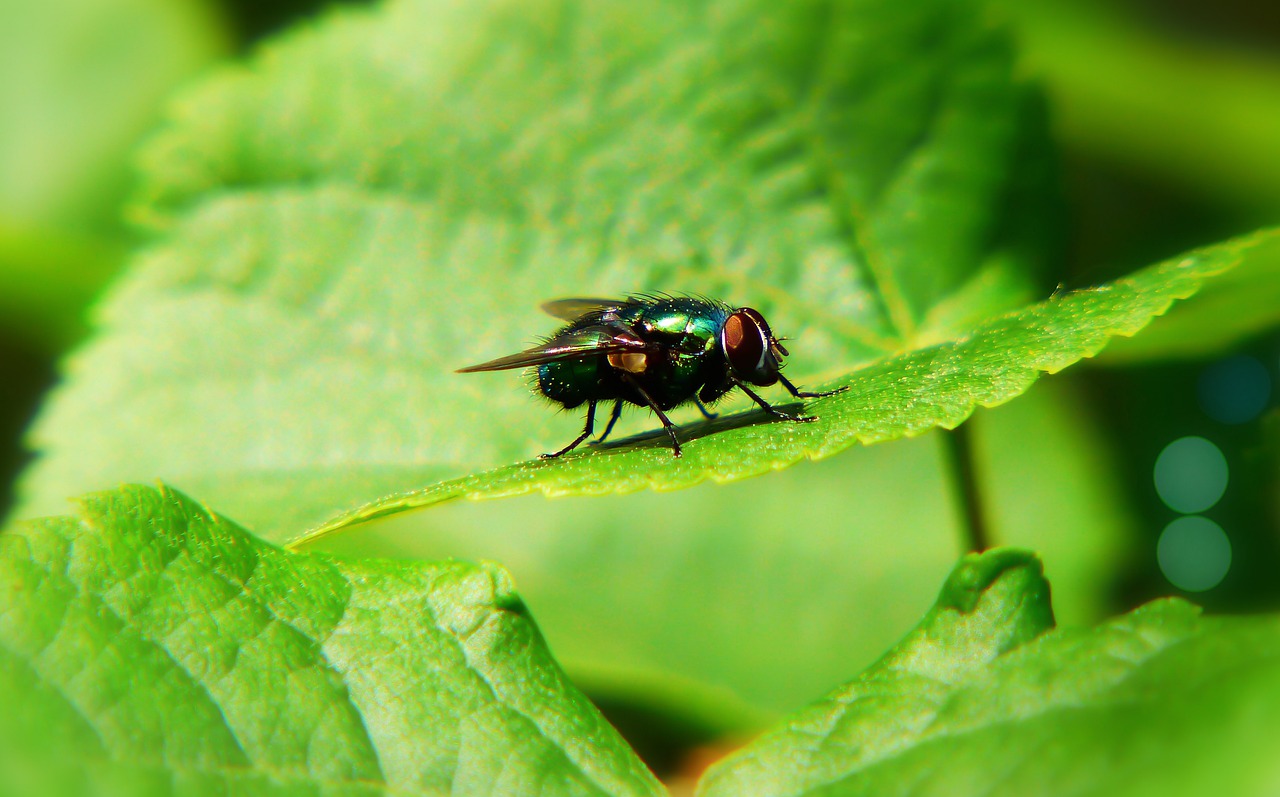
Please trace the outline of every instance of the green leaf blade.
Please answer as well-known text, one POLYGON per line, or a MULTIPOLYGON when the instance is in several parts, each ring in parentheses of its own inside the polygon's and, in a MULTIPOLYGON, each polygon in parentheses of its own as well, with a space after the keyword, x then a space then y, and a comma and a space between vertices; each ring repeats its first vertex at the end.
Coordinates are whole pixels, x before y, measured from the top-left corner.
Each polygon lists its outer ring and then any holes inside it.
MULTIPOLYGON (((996 588, 967 594, 979 612, 957 611, 945 588, 937 607, 903 643, 868 671, 712 768, 700 784, 699 794, 861 795, 903 790, 918 794, 993 795, 1040 793, 1199 794, 1215 787, 1243 795, 1265 794, 1280 773, 1268 748, 1278 723, 1260 707, 1280 702, 1280 625, 1275 618, 1221 620, 1201 618, 1197 608, 1176 599, 1156 602, 1092 630, 1048 630, 1046 586, 1035 568, 1020 578, 990 580, 996 588), (975 651, 953 640, 987 640, 975 651)), ((961 563, 951 582, 974 568, 975 559, 999 566, 1027 555, 998 550, 961 563)))
MULTIPOLYGON (((559 672, 504 571, 492 566, 343 561, 281 553, 174 492, 127 488, 85 500, 79 517, 36 522, 0 536, 0 563, 6 588, 0 626, 0 686, 6 705, 37 706, 0 721, 1 732, 46 765, 59 760, 89 776, 100 770, 140 793, 201 793, 206 788, 264 788, 273 793, 442 793, 454 788, 562 794, 656 794, 660 788, 613 730, 559 672)), ((4 771, 44 778, 5 755, 4 771)))
POLYGON ((1265 232, 1179 257, 1102 287, 1065 294, 992 320, 954 342, 908 352, 868 366, 844 378, 818 386, 825 390, 837 385, 850 388, 839 395, 807 402, 803 411, 819 418, 808 424, 776 422, 759 412, 728 417, 699 426, 677 460, 659 435, 650 435, 640 444, 613 444, 551 462, 535 461, 451 481, 377 501, 318 527, 298 541, 313 539, 357 523, 459 497, 511 496, 538 490, 550 495, 626 492, 643 488, 674 489, 709 480, 724 482, 759 475, 806 459, 821 459, 858 444, 868 445, 920 434, 934 427, 955 428, 979 406, 994 407, 1025 392, 1043 373, 1055 373, 1081 359, 1096 355, 1115 336, 1133 335, 1177 301, 1193 294, 1205 281, 1231 269, 1253 249, 1280 239, 1280 232, 1265 232))
POLYGON ((761 308, 779 331, 798 340, 789 374, 810 383, 901 349, 910 339, 935 341, 1028 297, 1035 248, 1022 215, 997 213, 1038 152, 1026 122, 1029 91, 1012 79, 1011 54, 1002 31, 953 3, 725 3, 703 8, 656 2, 625 8, 547 1, 521 5, 407 1, 338 14, 278 42, 243 69, 225 71, 190 93, 146 152, 140 213, 156 222, 158 243, 139 258, 102 311, 102 333, 80 356, 31 438, 43 455, 25 481, 23 515, 49 513, 64 496, 102 487, 100 473, 127 480, 160 479, 193 490, 272 539, 285 539, 367 499, 525 459, 556 444, 569 425, 529 399, 509 375, 457 376, 452 370, 520 347, 552 326, 535 308, 545 298, 652 290, 702 293, 761 308), (362 487, 333 493, 350 473, 362 487), (109 406, 116 425, 95 424, 109 406))

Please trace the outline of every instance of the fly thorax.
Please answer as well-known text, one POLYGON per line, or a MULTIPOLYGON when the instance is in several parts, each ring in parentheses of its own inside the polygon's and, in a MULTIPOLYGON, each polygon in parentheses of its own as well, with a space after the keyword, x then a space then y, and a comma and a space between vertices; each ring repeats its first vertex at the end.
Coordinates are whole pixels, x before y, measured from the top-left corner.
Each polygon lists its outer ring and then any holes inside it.
POLYGON ((692 325, 692 319, 687 313, 669 312, 646 320, 646 331, 652 334, 667 336, 676 339, 682 338, 689 332, 692 325))

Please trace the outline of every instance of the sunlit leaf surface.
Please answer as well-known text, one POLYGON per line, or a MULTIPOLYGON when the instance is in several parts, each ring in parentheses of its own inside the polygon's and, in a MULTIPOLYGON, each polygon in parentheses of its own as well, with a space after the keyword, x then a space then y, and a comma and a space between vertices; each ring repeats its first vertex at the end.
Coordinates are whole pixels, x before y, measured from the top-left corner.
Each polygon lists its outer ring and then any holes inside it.
MULTIPOLYGON (((1031 297, 1042 231, 1040 127, 1025 90, 1013 83, 1007 42, 968 2, 717 3, 405 2, 336 15, 274 44, 244 68, 220 74, 178 101, 172 122, 144 153, 146 188, 135 215, 154 221, 158 236, 101 308, 99 335, 69 363, 67 382, 38 422, 31 440, 43 456, 25 481, 26 514, 57 512, 64 497, 124 480, 162 479, 188 489, 265 536, 283 540, 372 498, 526 459, 570 439, 581 420, 547 411, 515 374, 456 375, 453 369, 516 350, 555 327, 536 307, 545 298, 654 290, 702 293, 757 307, 793 342, 788 374, 806 386, 901 351, 943 341, 1031 297)), ((745 431, 766 444, 746 457, 743 473, 782 466, 814 437, 772 424, 745 431)), ((702 479, 710 449, 701 441, 671 485, 702 479)), ((636 464, 607 457, 603 473, 636 464)), ((650 426, 638 412, 623 434, 650 426)), ((748 443, 740 429, 721 445, 748 443)))
POLYGON ((173 491, 133 487, 84 499, 77 515, 22 524, 0 536, 0 736, 0 790, 14 794, 113 794, 432 795, 445 794, 652 795, 662 792, 655 780, 587 700, 563 678, 504 570, 492 565, 343 560, 281 552, 173 491))

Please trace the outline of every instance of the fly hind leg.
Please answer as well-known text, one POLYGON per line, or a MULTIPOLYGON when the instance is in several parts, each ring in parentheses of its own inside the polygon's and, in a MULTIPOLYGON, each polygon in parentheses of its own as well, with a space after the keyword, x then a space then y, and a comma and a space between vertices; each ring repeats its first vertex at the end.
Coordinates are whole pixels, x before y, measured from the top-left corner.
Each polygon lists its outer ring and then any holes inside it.
POLYGON ((557 458, 575 448, 591 435, 593 428, 595 411, 597 404, 597 400, 591 400, 588 407, 584 429, 582 433, 569 444, 560 450, 553 453, 545 453, 540 455, 540 459, 552 459, 557 458))

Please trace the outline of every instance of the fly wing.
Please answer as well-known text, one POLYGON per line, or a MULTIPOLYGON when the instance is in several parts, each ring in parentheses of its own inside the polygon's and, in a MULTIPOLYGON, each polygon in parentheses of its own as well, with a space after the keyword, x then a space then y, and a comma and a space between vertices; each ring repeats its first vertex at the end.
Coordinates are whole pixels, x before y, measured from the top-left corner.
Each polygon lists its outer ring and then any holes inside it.
POLYGON ((625 306, 628 301, 616 299, 576 297, 550 301, 542 304, 540 309, 554 317, 568 321, 574 321, 590 313, 601 313, 606 310, 625 306))
POLYGON ((459 373, 466 373, 515 369, 538 365, 565 359, 571 359, 587 355, 643 351, 647 348, 645 343, 619 328, 606 326, 592 326, 558 335, 535 347, 510 355, 458 370, 459 373))

